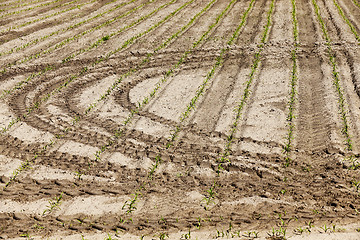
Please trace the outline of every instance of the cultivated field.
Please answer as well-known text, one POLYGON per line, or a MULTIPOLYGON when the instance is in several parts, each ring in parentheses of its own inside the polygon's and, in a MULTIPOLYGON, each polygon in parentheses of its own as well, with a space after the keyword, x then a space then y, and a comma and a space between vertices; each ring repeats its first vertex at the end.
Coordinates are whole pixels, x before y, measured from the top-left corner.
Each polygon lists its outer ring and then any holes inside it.
POLYGON ((360 239, 360 100, 360 0, 52 0, 0 0, 0 239, 255 239, 360 239))

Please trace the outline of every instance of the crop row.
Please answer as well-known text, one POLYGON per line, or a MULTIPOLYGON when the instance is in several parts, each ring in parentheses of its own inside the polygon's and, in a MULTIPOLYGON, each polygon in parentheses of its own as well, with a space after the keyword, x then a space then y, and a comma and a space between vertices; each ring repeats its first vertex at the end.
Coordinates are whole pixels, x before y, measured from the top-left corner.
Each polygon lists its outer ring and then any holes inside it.
POLYGON ((335 5, 337 8, 339 12, 339 13, 342 17, 346 23, 349 27, 351 31, 354 35, 357 41, 360 43, 360 37, 356 29, 350 21, 346 16, 343 11, 341 7, 338 3, 337 0, 333 0, 335 5))
POLYGON ((296 87, 298 79, 297 61, 298 41, 298 24, 296 14, 296 0, 291 0, 292 4, 292 10, 293 32, 294 48, 291 52, 292 63, 293 63, 291 75, 291 81, 290 98, 288 104, 289 109, 287 118, 288 124, 288 133, 286 137, 286 141, 284 149, 285 155, 286 167, 290 164, 291 160, 290 156, 292 145, 292 141, 294 137, 295 124, 294 122, 295 116, 294 114, 297 97, 296 87))
POLYGON ((341 131, 344 135, 346 143, 347 149, 347 150, 351 151, 352 149, 352 142, 351 137, 349 133, 349 125, 347 115, 347 111, 345 105, 345 100, 343 91, 340 84, 340 78, 339 73, 337 69, 336 59, 335 54, 331 46, 332 44, 331 40, 328 33, 326 26, 321 16, 318 5, 317 6, 316 0, 312 0, 312 1, 318 21, 321 27, 325 41, 326 41, 327 49, 329 56, 330 63, 332 67, 333 83, 336 89, 336 91, 338 95, 338 102, 340 111, 340 115, 342 120, 342 129, 341 131))
MULTIPOLYGON (((129 15, 134 12, 151 3, 153 1, 148 1, 148 2, 140 4, 140 5, 133 8, 124 13, 109 20, 101 24, 84 31, 75 35, 71 37, 69 37, 59 43, 55 44, 55 45, 37 53, 33 54, 22 59, 9 64, 5 67, 4 66, 3 72, 5 72, 8 67, 14 66, 18 64, 25 63, 31 60, 36 59, 44 55, 44 54, 48 54, 64 46, 70 42, 78 39, 84 36, 85 35, 95 31, 112 23, 120 19, 129 15)), ((131 1, 121 4, 120 7, 122 7, 128 4, 139 0, 131 0, 131 1)), ((102 15, 98 14, 97 16, 98 18, 102 15)), ((67 29, 71 29, 69 26, 67 29)), ((116 9, 116 6, 115 8, 112 9, 116 9)), ((82 22, 85 23, 85 21, 82 22)))
MULTIPOLYGON (((30 21, 13 26, 11 26, 5 29, 0 31, 0 33, 2 33, 10 31, 16 29, 38 22, 61 14, 75 9, 82 9, 80 8, 95 1, 92 0, 90 1, 73 6, 69 8, 58 11, 44 16, 30 21)), ((66 5, 64 4, 69 5, 77 2, 81 0, 76 0, 60 5, 58 6, 60 7, 64 6, 66 5)), ((12 51, 8 51, 8 54, 13 52, 13 49, 12 51)), ((0 56, 4 54, 0 53, 0 56)))
MULTIPOLYGON (((170 131, 171 136, 168 140, 165 146, 165 150, 170 149, 177 137, 174 137, 174 133, 181 131, 183 121, 189 116, 189 114, 195 106, 199 98, 204 92, 206 86, 208 82, 214 74, 217 67, 221 64, 222 60, 218 56, 214 65, 203 82, 198 88, 198 89, 188 105, 186 110, 182 113, 180 118, 180 122, 175 128, 170 131)), ((154 163, 150 169, 147 179, 141 184, 139 188, 135 190, 134 198, 125 202, 123 209, 126 209, 126 213, 130 213, 136 209, 136 202, 144 187, 148 182, 152 180, 156 170, 161 163, 161 152, 160 149, 155 158, 154 163)), ((199 43, 203 41, 210 32, 220 21, 234 4, 237 0, 232 0, 226 7, 217 17, 214 22, 209 27, 207 31, 194 43, 193 42, 193 47, 186 51, 179 61, 175 64, 175 68, 182 63, 187 55, 192 52, 194 46, 196 47, 199 43)), ((160 85, 156 84, 154 89, 151 92, 149 97, 145 97, 142 103, 143 106, 148 103, 149 99, 153 97, 160 87, 160 85)), ((173 68, 169 69, 163 79, 167 78, 169 76, 174 72, 173 68)), ((128 121, 128 117, 124 124, 128 121)), ((140 108, 135 111, 138 112, 140 108)))
MULTIPOLYGON (((73 75, 63 83, 57 88, 43 97, 38 102, 34 103, 32 107, 28 109, 26 114, 15 119, 11 121, 11 126, 25 118, 32 112, 38 108, 39 108, 41 104, 45 102, 52 96, 60 92, 65 88, 73 81, 81 76, 85 73, 90 69, 88 67, 84 67, 79 74, 73 75)), ((190 0, 172 12, 164 18, 150 27, 146 30, 131 38, 125 41, 123 45, 114 51, 110 52, 114 54, 119 51, 124 49, 129 46, 133 43, 139 38, 150 32, 155 29, 168 20, 173 16, 179 11, 189 4, 195 0, 190 0)), ((15 170, 13 175, 9 181, 6 185, 7 186, 16 179, 19 173, 29 168, 32 162, 37 158, 40 153, 44 153, 41 151, 33 156, 31 160, 28 160, 22 164, 19 168, 15 170)), ((64 134, 56 136, 56 139, 52 140, 43 147, 45 150, 54 145, 55 142, 69 131, 72 130, 69 128, 64 129, 64 134)), ((106 58, 102 58, 95 62, 91 65, 94 66, 99 63, 108 59, 112 55, 107 55, 106 58)), ((72 124, 76 124, 79 120, 79 118, 75 118, 72 124)), ((2 132, 6 132, 8 129, 4 128, 2 132)))
POLYGON ((11 12, 1 15, 0 14, 0 18, 1 18, 17 14, 28 11, 32 10, 36 8, 47 6, 61 1, 65 1, 63 0, 53 0, 55 1, 45 3, 31 7, 24 9, 19 10, 17 11, 11 12))

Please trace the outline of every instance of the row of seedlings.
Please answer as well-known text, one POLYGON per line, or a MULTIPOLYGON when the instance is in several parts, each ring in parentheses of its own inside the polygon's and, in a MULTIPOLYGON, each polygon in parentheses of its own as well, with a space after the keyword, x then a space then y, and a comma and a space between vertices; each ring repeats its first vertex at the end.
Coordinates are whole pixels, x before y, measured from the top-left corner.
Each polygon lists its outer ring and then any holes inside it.
POLYGON ((332 48, 332 42, 328 33, 327 28, 323 20, 318 6, 316 0, 312 0, 312 1, 317 19, 322 31, 325 42, 326 40, 327 51, 329 55, 329 59, 332 69, 333 80, 333 84, 335 88, 338 95, 338 106, 340 111, 340 115, 342 122, 342 127, 341 131, 345 138, 346 146, 346 151, 352 151, 353 149, 352 140, 349 131, 350 129, 348 117, 348 113, 346 109, 346 105, 345 100, 344 93, 341 86, 340 79, 340 75, 337 69, 335 53, 332 48))

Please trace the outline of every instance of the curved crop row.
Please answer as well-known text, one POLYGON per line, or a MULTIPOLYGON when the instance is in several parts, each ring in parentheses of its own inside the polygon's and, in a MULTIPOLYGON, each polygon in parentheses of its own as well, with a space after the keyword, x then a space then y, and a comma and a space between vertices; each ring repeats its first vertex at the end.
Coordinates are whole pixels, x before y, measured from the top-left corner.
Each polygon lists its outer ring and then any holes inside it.
MULTIPOLYGON (((5 29, 0 31, 0 33, 8 32, 15 29, 18 29, 25 26, 41 21, 61 14, 75 9, 82 9, 80 8, 88 4, 95 2, 96 1, 92 0, 87 2, 79 4, 63 10, 55 12, 39 18, 23 23, 13 26, 11 26, 5 29)), ((58 6, 60 7, 64 6, 66 5, 64 4, 69 5, 77 2, 81 0, 76 0, 60 5, 58 6)), ((5 54, 1 53, 0 52, 0 56, 5 54)), ((14 51, 9 51, 10 53, 14 51)))
POLYGON ((285 161, 286 161, 285 165, 288 166, 291 161, 290 154, 292 146, 292 142, 295 128, 294 117, 295 105, 297 98, 296 86, 298 79, 297 61, 298 41, 298 24, 296 14, 296 0, 291 0, 292 4, 292 10, 293 30, 294 48, 291 52, 292 63, 293 63, 291 75, 291 80, 290 99, 288 103, 289 109, 287 118, 288 124, 288 133, 286 137, 286 141, 284 149, 285 155, 285 161))
POLYGON ((31 7, 8 13, 1 15, 0 14, 0 18, 1 18, 17 14, 27 11, 33 10, 33 9, 46 6, 56 3, 60 1, 65 1, 63 0, 53 0, 55 1, 45 3, 31 7))
POLYGON ((350 21, 346 16, 340 5, 338 4, 337 0, 333 0, 333 1, 339 12, 339 13, 342 17, 346 23, 349 27, 351 31, 354 35, 357 41, 360 43, 360 37, 356 29, 350 21))
MULTIPOLYGON (((194 1, 195 0, 191 0, 186 2, 177 9, 172 12, 164 18, 150 27, 148 29, 125 41, 123 45, 115 50, 108 53, 105 58, 102 58, 93 63, 92 67, 93 66, 108 59, 111 55, 124 49, 129 46, 139 38, 150 32, 155 29, 175 15, 179 11, 194 1)), ((24 115, 12 120, 8 127, 10 127, 16 123, 27 117, 30 113, 39 108, 41 104, 45 102, 52 96, 61 91, 65 88, 73 81, 81 76, 88 71, 88 67, 84 67, 81 72, 77 74, 72 76, 63 83, 57 88, 43 97, 38 102, 34 103, 32 107, 28 109, 28 113, 24 115)), ((44 145, 42 149, 35 153, 31 160, 25 160, 19 168, 14 171, 13 175, 10 179, 6 184, 6 187, 10 185, 16 178, 21 172, 29 168, 32 163, 36 160, 38 156, 44 152, 49 148, 54 145, 57 139, 62 137, 61 135, 57 135, 55 140, 51 140, 48 144, 44 145)), ((64 135, 72 129, 66 128, 63 135, 64 135)), ((76 124, 79 118, 75 118, 72 124, 76 124)), ((7 131, 9 129, 3 128, 2 133, 7 131)))
POLYGON ((323 20, 320 13, 319 8, 316 2, 316 0, 312 0, 312 1, 318 21, 321 27, 325 41, 326 41, 327 49, 329 56, 330 63, 332 67, 333 83, 335 87, 338 94, 338 100, 340 112, 340 114, 342 121, 342 129, 341 131, 344 135, 346 143, 347 149, 347 150, 351 151, 352 149, 352 142, 351 137, 349 133, 349 125, 347 115, 347 111, 345 105, 345 100, 343 91, 340 84, 340 78, 336 63, 336 58, 331 46, 331 40, 327 31, 327 29, 323 20))

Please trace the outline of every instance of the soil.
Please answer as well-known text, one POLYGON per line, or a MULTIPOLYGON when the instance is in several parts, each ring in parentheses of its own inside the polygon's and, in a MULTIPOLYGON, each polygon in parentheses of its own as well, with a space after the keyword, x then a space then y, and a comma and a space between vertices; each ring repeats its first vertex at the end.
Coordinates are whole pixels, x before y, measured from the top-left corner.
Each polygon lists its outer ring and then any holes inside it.
POLYGON ((360 147, 360 0, 299 0, 295 1, 298 36, 296 55, 296 75, 293 130, 289 154, 285 152, 290 123, 288 116, 293 66, 292 52, 295 48, 292 0, 249 0, 235 1, 166 0, 28 1, 0 0, 0 91, 0 188, 0 239, 254 239, 360 239, 359 165, 360 147), (339 104, 341 98, 334 84, 335 74, 339 79, 346 115, 346 130, 351 139, 352 149, 347 145, 339 104), (330 40, 326 41, 313 3, 316 3, 330 40), (329 45, 335 57, 336 75, 330 61, 329 45), (259 64, 254 68, 256 53, 260 53, 259 64), (237 119, 237 110, 241 102, 243 107, 237 119), (261 41, 269 22, 268 35, 261 41), (237 35, 233 35, 243 19, 237 35), (243 103, 245 91, 249 94, 243 103))

